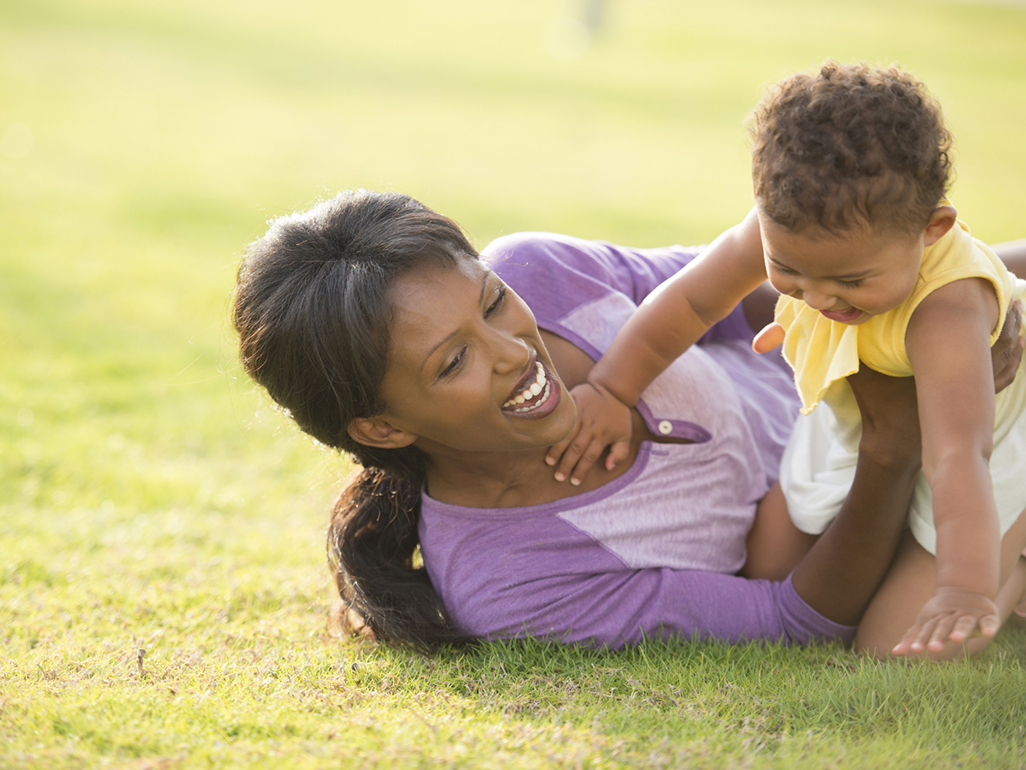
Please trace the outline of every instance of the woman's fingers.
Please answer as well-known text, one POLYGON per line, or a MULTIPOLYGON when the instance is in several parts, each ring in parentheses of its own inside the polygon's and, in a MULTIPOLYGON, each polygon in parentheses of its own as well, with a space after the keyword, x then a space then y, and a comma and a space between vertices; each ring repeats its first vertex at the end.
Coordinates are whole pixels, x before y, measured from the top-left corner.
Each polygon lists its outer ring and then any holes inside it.
POLYGON ((1023 354, 1024 340, 1021 334, 1022 306, 1022 301, 1015 301, 1010 308, 998 338, 992 347, 992 356, 994 371, 995 391, 999 392, 1009 385, 1014 380, 1023 354))
POLYGON ((783 343, 785 336, 785 332, 782 326, 774 322, 766 326, 759 332, 755 336, 752 343, 752 347, 755 352, 761 354, 769 352, 778 347, 783 343))

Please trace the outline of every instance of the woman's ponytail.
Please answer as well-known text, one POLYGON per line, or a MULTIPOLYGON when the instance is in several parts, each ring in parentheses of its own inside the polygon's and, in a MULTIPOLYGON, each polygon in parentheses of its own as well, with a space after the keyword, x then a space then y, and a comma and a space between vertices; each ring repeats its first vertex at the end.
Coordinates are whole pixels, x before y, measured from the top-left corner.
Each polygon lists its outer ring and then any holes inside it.
POLYGON ((337 499, 328 533, 328 558, 339 590, 343 628, 352 634, 369 633, 379 640, 429 651, 443 644, 461 644, 471 640, 452 624, 423 566, 414 566, 414 553, 419 543, 417 530, 420 512, 420 498, 423 474, 365 467, 337 499))

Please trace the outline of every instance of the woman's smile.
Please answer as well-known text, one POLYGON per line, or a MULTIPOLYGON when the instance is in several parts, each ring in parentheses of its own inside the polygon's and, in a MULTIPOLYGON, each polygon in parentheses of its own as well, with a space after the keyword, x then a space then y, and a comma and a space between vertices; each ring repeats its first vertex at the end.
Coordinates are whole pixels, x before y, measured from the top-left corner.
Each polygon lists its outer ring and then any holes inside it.
POLYGON ((534 360, 533 375, 530 369, 502 406, 503 411, 518 418, 539 419, 548 415, 557 407, 561 398, 561 389, 557 380, 553 388, 555 378, 549 375, 542 363, 534 360))

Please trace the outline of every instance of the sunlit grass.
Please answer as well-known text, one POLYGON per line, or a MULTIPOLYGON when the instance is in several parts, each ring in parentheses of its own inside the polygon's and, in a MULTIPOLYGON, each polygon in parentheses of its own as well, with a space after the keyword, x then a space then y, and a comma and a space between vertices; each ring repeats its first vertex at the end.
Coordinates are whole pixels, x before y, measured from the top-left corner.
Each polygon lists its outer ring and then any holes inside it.
POLYGON ((599 654, 527 644, 430 659, 331 639, 324 631, 330 589, 322 551, 327 509, 347 464, 298 435, 239 374, 225 316, 243 245, 261 233, 266 220, 349 186, 408 191, 464 224, 478 244, 519 229, 548 229, 639 246, 707 241, 744 214, 751 202, 744 118, 767 82, 830 57, 905 64, 926 81, 944 103, 958 147, 955 201, 977 235, 994 241, 1026 236, 1021 212, 1026 174, 1026 9, 1016 4, 903 3, 607 2, 606 25, 589 45, 575 29, 580 4, 445 2, 136 2, 109 0, 28 0, 4 6, 0 27, 0 767, 338 766, 569 767, 876 767, 899 759, 906 766, 1019 767, 1025 763, 1026 632, 1009 628, 986 656, 960 666, 878 665, 837 650, 645 645, 637 651, 599 654))

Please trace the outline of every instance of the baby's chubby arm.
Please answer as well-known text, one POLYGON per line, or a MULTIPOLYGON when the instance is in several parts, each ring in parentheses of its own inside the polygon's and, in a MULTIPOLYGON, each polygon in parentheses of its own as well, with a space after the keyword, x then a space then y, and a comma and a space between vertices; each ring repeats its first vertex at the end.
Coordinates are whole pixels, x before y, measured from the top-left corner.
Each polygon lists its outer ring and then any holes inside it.
POLYGON ((560 482, 569 476, 572 483, 579 484, 607 446, 612 446, 604 464, 610 470, 627 456, 631 432, 630 411, 650 383, 714 324, 729 314, 738 303, 766 279, 762 242, 757 214, 754 208, 743 221, 722 234, 693 261, 651 293, 619 332, 603 356, 592 369, 586 382, 571 391, 578 407, 578 419, 574 429, 566 439, 550 448, 545 461, 550 465, 558 465, 554 477, 560 482))
POLYGON ((949 641, 958 644, 973 635, 994 636, 1001 623, 994 600, 998 592, 1000 532, 989 471, 994 419, 994 382, 989 337, 999 315, 993 287, 979 278, 950 283, 928 296, 913 314, 906 336, 906 345, 915 376, 923 444, 923 469, 932 488, 934 521, 937 535, 935 594, 892 652, 899 655, 911 652, 941 652, 949 641))

